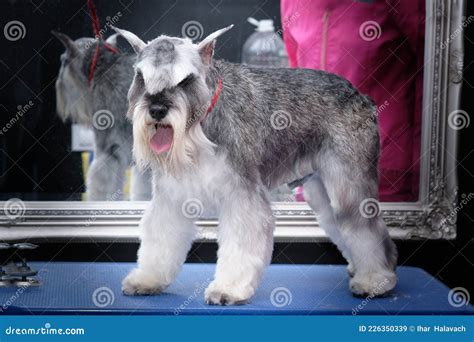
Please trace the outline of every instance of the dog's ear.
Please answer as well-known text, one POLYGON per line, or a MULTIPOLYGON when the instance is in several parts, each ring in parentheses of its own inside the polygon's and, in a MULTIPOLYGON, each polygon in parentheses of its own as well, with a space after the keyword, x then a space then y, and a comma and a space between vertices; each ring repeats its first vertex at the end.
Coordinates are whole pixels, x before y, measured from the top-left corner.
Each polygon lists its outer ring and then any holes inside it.
POLYGON ((62 33, 54 31, 50 31, 65 47, 68 52, 71 56, 77 56, 79 55, 79 51, 77 46, 76 45, 73 40, 66 35, 62 33))
POLYGON ((106 39, 105 43, 114 47, 117 47, 117 39, 119 35, 119 33, 114 33, 116 34, 113 34, 106 39))
POLYGON ((235 25, 231 25, 229 26, 221 29, 212 33, 199 43, 198 46, 199 52, 204 63, 204 64, 208 65, 211 63, 214 50, 215 42, 217 38, 232 28, 235 25))
POLYGON ((124 38, 125 38, 132 47, 137 54, 146 47, 146 43, 143 41, 137 36, 131 32, 126 30, 119 29, 113 26, 112 27, 113 29, 124 38))

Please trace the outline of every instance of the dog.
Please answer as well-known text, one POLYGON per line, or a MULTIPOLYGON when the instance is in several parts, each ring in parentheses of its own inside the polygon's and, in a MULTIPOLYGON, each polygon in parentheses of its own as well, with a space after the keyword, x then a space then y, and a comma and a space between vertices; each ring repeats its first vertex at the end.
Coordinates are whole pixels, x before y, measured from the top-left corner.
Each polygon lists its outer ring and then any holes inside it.
MULTIPOLYGON (((80 38, 74 41, 63 33, 52 32, 67 49, 60 57, 61 63, 58 77, 55 84, 57 112, 64 122, 69 118, 72 122, 83 124, 93 130, 95 140, 94 157, 87 176, 86 185, 87 199, 91 201, 110 200, 122 200, 126 168, 132 163, 132 127, 130 123, 125 117, 128 105, 126 98, 126 94, 133 78, 133 54, 116 51, 117 35, 113 35, 104 42, 91 38, 80 38), (94 52, 99 45, 99 56, 93 73, 90 71, 94 52)), ((151 184, 149 172, 140 170, 132 165, 131 188, 131 200, 149 200, 151 196, 151 184)))
POLYGON ((216 40, 233 26, 213 32, 197 45, 187 38, 161 36, 147 43, 129 31, 113 28, 131 44, 137 55, 134 79, 128 93, 129 107, 127 115, 133 122, 133 152, 136 163, 142 168, 151 168, 153 178, 153 197, 140 223, 140 243, 137 265, 123 280, 122 289, 125 295, 145 295, 161 293, 177 277, 195 236, 195 215, 189 215, 186 205, 192 202, 194 206, 213 207, 219 212, 218 257, 214 279, 205 290, 205 300, 207 304, 228 305, 247 303, 255 293, 265 268, 272 259, 274 221, 267 191, 285 183, 303 186, 305 199, 315 212, 321 225, 349 263, 350 288, 355 296, 383 295, 395 287, 397 252, 382 217, 359 210, 367 199, 376 199, 378 194, 378 170, 379 140, 375 106, 370 98, 360 93, 345 79, 322 71, 298 69, 268 69, 247 67, 212 58, 216 40), (280 121, 284 113, 291 121, 283 128, 280 121))

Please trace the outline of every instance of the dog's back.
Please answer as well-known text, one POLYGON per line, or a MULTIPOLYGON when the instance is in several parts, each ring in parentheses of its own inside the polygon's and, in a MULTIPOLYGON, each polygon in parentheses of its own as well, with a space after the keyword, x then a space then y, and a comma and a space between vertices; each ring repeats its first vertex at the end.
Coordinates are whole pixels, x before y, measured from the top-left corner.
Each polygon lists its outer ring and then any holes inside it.
POLYGON ((229 157, 236 168, 245 165, 245 169, 239 169, 247 176, 256 170, 250 170, 249 165, 255 165, 265 183, 271 187, 303 177, 318 169, 319 157, 323 153, 330 153, 354 165, 355 171, 376 173, 378 153, 378 134, 376 122, 376 109, 371 99, 354 88, 350 82, 336 75, 317 70, 301 69, 273 69, 251 68, 215 60, 215 69, 212 77, 221 78, 224 84, 220 102, 217 103, 215 112, 211 113, 204 123, 205 132, 209 139, 229 152, 229 157))

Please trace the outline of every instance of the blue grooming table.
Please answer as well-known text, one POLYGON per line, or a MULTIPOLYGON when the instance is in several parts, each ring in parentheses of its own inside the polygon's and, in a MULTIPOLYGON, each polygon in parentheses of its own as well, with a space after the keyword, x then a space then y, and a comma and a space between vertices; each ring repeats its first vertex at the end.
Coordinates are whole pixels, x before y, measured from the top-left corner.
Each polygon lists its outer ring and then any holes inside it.
POLYGON ((121 292, 121 281, 135 265, 131 263, 115 263, 57 262, 45 263, 35 262, 30 265, 38 271, 42 286, 23 288, 20 294, 18 288, 0 288, 0 305, 4 314, 115 314, 204 315, 241 314, 245 315, 266 314, 276 315, 280 314, 301 315, 341 314, 346 315, 391 314, 419 315, 424 314, 474 314, 474 308, 469 305, 454 307, 449 304, 448 297, 449 288, 418 267, 398 267, 399 283, 392 293, 384 298, 354 298, 348 288, 348 276, 344 266, 322 265, 272 265, 267 269, 262 283, 257 293, 248 305, 222 307, 206 305, 204 301, 204 289, 212 278, 215 268, 214 264, 186 264, 177 280, 163 294, 156 296, 124 296, 121 292))

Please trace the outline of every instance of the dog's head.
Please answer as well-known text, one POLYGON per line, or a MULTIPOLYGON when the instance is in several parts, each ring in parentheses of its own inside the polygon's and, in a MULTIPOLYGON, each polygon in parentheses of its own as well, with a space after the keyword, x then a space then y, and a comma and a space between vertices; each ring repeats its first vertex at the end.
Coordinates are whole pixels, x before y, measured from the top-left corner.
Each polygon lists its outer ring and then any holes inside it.
POLYGON ((207 74, 212 61, 212 57, 216 38, 231 28, 230 26, 213 33, 198 44, 194 44, 190 39, 161 36, 151 41, 146 43, 129 31, 114 29, 120 34, 131 44, 137 54, 134 79, 128 94, 129 102, 129 109, 127 115, 133 122, 134 140, 134 154, 136 162, 144 167, 157 161, 165 170, 176 172, 196 162, 201 154, 207 152, 212 152, 214 146, 203 133, 199 118, 206 112, 215 91, 215 85, 207 81, 207 74))
MULTIPOLYGON (((87 74, 88 69, 85 66, 85 58, 88 51, 96 46, 97 40, 93 38, 84 37, 74 41, 65 34, 53 31, 52 34, 64 45, 65 50, 60 57, 61 64, 58 76, 55 84, 56 94, 56 105, 57 113, 64 121, 70 119, 75 122, 82 123, 90 123, 92 118, 89 108, 91 99, 89 97, 90 89, 87 74)), ((113 35, 108 38, 106 43, 110 45, 115 45, 117 35, 113 35)))

